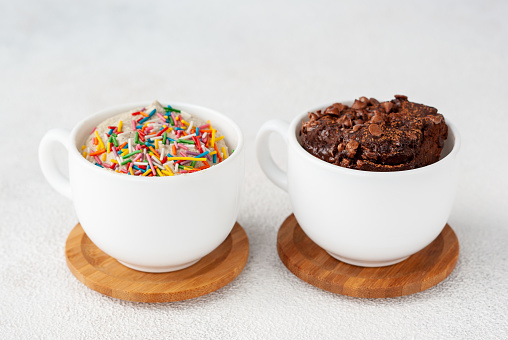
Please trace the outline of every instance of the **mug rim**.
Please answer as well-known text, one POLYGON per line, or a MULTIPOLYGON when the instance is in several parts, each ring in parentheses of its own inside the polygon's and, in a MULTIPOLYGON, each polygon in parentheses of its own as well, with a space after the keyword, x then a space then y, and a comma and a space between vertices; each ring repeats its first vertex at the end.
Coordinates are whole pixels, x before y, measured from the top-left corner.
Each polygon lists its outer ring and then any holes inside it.
MULTIPOLYGON (((107 115, 103 120, 113 116, 110 112, 121 110, 126 112, 137 107, 144 107, 149 105, 154 101, 139 101, 116 105, 97 111, 78 122, 71 131, 70 136, 70 142, 69 155, 73 157, 77 157, 81 165, 90 167, 91 171, 98 171, 107 176, 115 176, 111 178, 139 181, 152 181, 155 177, 158 180, 168 180, 164 178, 171 178, 172 181, 179 180, 185 180, 190 174, 194 178, 197 176, 203 176, 221 170, 213 169, 224 163, 230 161, 226 165, 234 161, 244 149, 244 139, 243 134, 239 126, 230 118, 216 110, 203 106, 184 102, 172 101, 159 101, 162 105, 181 106, 185 106, 194 109, 211 111, 221 117, 227 123, 233 127, 238 137, 238 141, 233 153, 220 163, 206 169, 206 171, 200 171, 189 174, 184 174, 176 176, 153 177, 137 176, 133 176, 125 174, 121 174, 103 169, 97 166, 85 159, 76 144, 76 135, 83 129, 84 125, 100 115, 107 115), (119 175, 126 175, 120 177, 119 175)), ((122 113, 118 111, 116 114, 122 113)), ((191 111, 187 113, 193 114, 191 111)))
MULTIPOLYGON (((337 102, 336 101, 326 105, 321 105, 311 109, 307 110, 300 114, 292 120, 289 127, 288 136, 289 143, 299 156, 303 157, 307 161, 311 162, 316 165, 326 170, 345 175, 365 177, 382 177, 405 176, 414 175, 430 171, 441 166, 446 163, 452 161, 459 151, 461 144, 461 137, 454 124, 449 119, 445 117, 445 123, 452 132, 454 140, 452 148, 448 154, 434 163, 419 168, 404 170, 381 172, 360 170, 347 168, 326 162, 306 151, 298 141, 296 127, 307 116, 309 112, 314 112, 321 109, 321 110, 337 102)), ((346 105, 352 105, 353 101, 339 101, 346 105)))

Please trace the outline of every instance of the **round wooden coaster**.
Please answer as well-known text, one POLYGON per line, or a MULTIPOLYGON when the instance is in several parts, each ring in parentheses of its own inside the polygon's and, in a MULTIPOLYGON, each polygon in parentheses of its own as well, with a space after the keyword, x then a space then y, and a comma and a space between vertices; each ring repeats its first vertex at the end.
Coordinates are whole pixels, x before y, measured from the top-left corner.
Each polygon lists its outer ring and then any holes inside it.
POLYGON ((332 257, 324 250, 315 244, 304 232, 299 225, 293 213, 287 218, 279 229, 277 246, 280 259, 291 272, 304 281, 324 290, 343 295, 366 298, 380 298, 395 297, 413 294, 427 289, 437 284, 446 278, 453 270, 458 259, 459 249, 458 239, 451 227, 447 224, 439 236, 428 246, 402 262, 390 266, 373 268, 360 267, 344 263, 332 257))
POLYGON ((217 248, 194 265, 178 271, 166 273, 149 273, 137 271, 124 266, 116 260, 103 252, 91 241, 83 230, 80 224, 76 225, 69 235, 66 244, 66 258, 68 266, 75 277, 91 289, 106 295, 119 299, 140 302, 169 302, 190 299, 210 293, 226 285, 236 278, 242 271, 248 259, 249 247, 247 235, 242 227, 237 222, 227 239, 217 248))

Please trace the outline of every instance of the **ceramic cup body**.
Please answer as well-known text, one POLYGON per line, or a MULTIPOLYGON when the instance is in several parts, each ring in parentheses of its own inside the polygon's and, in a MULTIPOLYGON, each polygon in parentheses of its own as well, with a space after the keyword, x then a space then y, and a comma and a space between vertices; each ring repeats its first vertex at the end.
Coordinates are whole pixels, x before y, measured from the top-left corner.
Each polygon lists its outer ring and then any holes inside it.
POLYGON ((244 173, 244 145, 242 132, 232 120, 213 110, 190 104, 172 102, 171 105, 203 119, 209 119, 224 136, 230 150, 235 152, 221 163, 206 170, 190 174, 168 177, 143 177, 114 173, 98 167, 84 159, 79 150, 92 129, 105 119, 122 112, 149 105, 149 103, 137 103, 119 106, 99 112, 82 121, 69 133, 62 130, 53 130, 47 133, 41 142, 39 153, 41 167, 47 179, 58 191, 72 199, 79 221, 89 238, 102 250, 128 267, 146 272, 164 272, 182 269, 195 263, 219 246, 226 238, 236 222, 244 173), (57 173, 51 159, 55 141, 64 145, 68 148, 69 180, 57 173))
POLYGON ((454 125, 447 119, 449 134, 443 150, 441 160, 431 165, 413 170, 390 172, 371 172, 345 168, 330 164, 315 157, 309 153, 300 145, 299 136, 302 120, 308 120, 307 114, 323 107, 303 112, 289 124, 282 121, 269 121, 263 126, 258 134, 257 141, 258 160, 266 175, 277 185, 288 192, 294 214, 305 233, 318 245, 334 257, 349 264, 370 267, 385 266, 400 262, 430 244, 440 233, 444 227, 451 211, 456 189, 458 174, 457 154, 460 147, 460 138, 454 125), (287 174, 283 172, 273 163, 268 150, 268 138, 269 133, 279 133, 288 143, 288 157, 287 174))

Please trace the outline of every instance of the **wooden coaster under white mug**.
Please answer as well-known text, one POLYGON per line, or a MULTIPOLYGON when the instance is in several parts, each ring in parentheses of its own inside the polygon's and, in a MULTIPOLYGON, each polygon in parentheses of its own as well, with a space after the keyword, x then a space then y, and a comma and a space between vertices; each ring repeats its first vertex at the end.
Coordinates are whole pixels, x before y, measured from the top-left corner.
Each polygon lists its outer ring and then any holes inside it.
POLYGON ((291 272, 304 281, 324 290, 343 295, 365 298, 380 298, 395 297, 413 294, 427 289, 443 281, 454 269, 458 259, 459 251, 459 245, 457 237, 451 227, 447 224, 439 235, 431 244, 402 262, 390 266, 380 267, 360 267, 344 263, 332 257, 324 250, 315 244, 302 230, 292 213, 283 223, 278 231, 277 246, 279 256, 283 263, 291 272))
POLYGON ((249 247, 247 235, 242 227, 237 222, 226 240, 217 248, 194 265, 181 270, 165 273, 150 273, 138 271, 124 266, 101 250, 91 241, 83 230, 80 224, 76 225, 69 235, 66 244, 66 258, 68 266, 75 277, 90 288, 105 295, 124 300, 140 302, 169 302, 190 299, 210 293, 230 283, 241 273, 248 259, 249 247))

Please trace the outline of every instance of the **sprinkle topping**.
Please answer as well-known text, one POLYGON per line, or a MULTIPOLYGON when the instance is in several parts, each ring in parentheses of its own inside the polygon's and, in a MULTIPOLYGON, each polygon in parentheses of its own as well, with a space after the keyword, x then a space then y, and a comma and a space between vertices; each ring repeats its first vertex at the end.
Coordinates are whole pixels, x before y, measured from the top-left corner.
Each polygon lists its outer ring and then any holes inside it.
POLYGON ((148 107, 118 115, 96 126, 81 149, 83 157, 92 163, 107 170, 134 176, 159 177, 171 176, 195 172, 204 170, 225 160, 228 156, 228 148, 225 143, 224 138, 212 125, 210 121, 205 122, 181 110, 169 106, 165 107, 156 101, 148 107))

